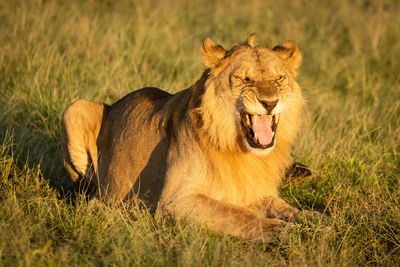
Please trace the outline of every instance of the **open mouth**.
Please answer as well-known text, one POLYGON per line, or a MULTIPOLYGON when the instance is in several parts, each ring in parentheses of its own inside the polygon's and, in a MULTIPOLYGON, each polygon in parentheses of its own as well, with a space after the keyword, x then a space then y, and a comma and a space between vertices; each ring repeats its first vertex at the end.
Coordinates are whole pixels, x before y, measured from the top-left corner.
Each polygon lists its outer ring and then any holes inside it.
POLYGON ((255 115, 244 112, 240 114, 243 129, 248 143, 251 147, 265 149, 273 146, 275 141, 275 135, 279 119, 279 115, 255 115))

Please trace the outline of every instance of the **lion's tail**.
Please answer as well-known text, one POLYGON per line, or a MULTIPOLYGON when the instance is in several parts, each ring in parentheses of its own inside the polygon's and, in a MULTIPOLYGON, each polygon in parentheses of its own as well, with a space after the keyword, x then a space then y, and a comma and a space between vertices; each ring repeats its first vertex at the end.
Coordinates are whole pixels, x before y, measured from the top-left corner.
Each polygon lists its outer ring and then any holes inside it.
POLYGON ((62 122, 62 149, 64 165, 72 181, 79 186, 79 188, 90 192, 97 187, 98 169, 98 152, 97 141, 102 123, 106 105, 101 103, 97 103, 86 100, 77 100, 70 105, 64 112, 62 122))

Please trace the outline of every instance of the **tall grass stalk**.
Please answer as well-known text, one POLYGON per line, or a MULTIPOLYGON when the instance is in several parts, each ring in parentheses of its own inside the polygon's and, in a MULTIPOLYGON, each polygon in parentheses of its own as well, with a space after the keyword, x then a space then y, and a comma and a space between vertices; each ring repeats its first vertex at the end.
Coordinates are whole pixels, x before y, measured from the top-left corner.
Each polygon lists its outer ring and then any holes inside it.
POLYGON ((246 266, 299 265, 364 265, 368 264, 395 265, 400 261, 400 74, 400 6, 398 1, 339 0, 335 1, 241 1, 237 0, 221 1, 109 1, 61 1, 30 0, 12 1, 0 0, 0 265, 146 265, 150 266, 179 265, 246 266), (271 47, 289 38, 298 44, 304 56, 299 82, 307 98, 304 120, 293 155, 297 160, 310 166, 313 171, 312 178, 291 178, 284 181, 280 192, 290 203, 300 208, 311 208, 328 213, 331 217, 325 222, 305 222, 270 244, 255 244, 210 232, 193 223, 154 216, 127 203, 121 206, 90 209, 84 196, 71 190, 67 184, 59 182, 67 176, 62 166, 60 147, 60 119, 65 108, 71 101, 80 98, 111 103, 133 90, 146 86, 155 86, 174 93, 191 85, 199 78, 204 68, 199 50, 204 39, 210 37, 227 48, 244 40, 251 32, 257 32, 256 43, 271 47))

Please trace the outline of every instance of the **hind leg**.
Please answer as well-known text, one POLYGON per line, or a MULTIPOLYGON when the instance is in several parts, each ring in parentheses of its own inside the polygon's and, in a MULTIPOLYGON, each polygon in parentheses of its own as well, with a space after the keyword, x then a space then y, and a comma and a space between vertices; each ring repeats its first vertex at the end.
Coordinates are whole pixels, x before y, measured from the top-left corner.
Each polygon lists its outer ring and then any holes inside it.
POLYGON ((64 165, 72 181, 81 189, 91 191, 91 187, 97 187, 96 177, 97 175, 97 163, 98 155, 97 140, 102 123, 105 105, 85 100, 78 100, 71 104, 65 111, 63 116, 62 125, 63 134, 62 135, 62 148, 64 163, 64 165))
POLYGON ((74 182, 78 181, 79 178, 80 180, 81 175, 78 173, 70 162, 71 161, 66 160, 66 158, 64 158, 64 166, 68 174, 68 175, 72 182, 74 182))

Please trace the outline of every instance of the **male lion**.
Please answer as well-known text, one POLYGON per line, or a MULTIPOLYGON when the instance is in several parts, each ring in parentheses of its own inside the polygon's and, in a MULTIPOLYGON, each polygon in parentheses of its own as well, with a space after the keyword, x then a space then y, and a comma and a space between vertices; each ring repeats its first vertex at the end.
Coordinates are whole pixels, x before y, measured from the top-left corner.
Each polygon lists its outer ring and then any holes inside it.
POLYGON ((173 95, 156 88, 143 88, 127 95, 112 105, 81 100, 72 103, 65 111, 63 117, 63 150, 64 164, 72 180, 78 183, 84 183, 93 189, 94 197, 113 203, 129 199, 143 203, 150 209, 158 208, 180 218, 185 217, 193 218, 215 231, 250 239, 268 239, 281 230, 289 222, 300 216, 300 211, 292 207, 279 197, 278 188, 285 170, 291 163, 290 148, 300 124, 300 112, 303 100, 300 88, 294 79, 302 57, 295 43, 287 41, 271 49, 254 45, 254 36, 250 35, 247 41, 227 51, 207 37, 201 50, 207 68, 197 82, 187 89, 173 95))

